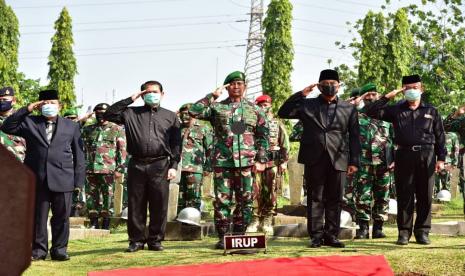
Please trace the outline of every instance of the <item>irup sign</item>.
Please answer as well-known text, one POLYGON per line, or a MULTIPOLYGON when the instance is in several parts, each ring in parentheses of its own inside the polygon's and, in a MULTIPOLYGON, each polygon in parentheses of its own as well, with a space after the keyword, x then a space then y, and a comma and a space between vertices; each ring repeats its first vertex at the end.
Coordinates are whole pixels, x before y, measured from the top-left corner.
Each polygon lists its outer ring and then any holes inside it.
POLYGON ((224 238, 225 246, 225 250, 250 249, 266 249, 266 240, 265 235, 247 235, 239 236, 235 235, 233 236, 225 236, 224 238))

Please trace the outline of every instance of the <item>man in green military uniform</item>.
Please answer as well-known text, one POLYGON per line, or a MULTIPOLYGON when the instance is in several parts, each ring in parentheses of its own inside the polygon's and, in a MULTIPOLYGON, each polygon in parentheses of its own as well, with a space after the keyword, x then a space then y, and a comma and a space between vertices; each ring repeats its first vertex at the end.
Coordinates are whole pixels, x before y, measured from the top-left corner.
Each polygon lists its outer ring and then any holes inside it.
POLYGON ((267 138, 269 134, 265 114, 257 106, 243 98, 246 89, 245 76, 242 72, 236 71, 227 76, 222 87, 200 100, 191 107, 190 114, 197 118, 210 121, 214 131, 214 148, 212 154, 212 164, 214 172, 214 184, 215 200, 214 204, 215 214, 215 225, 220 239, 215 248, 224 249, 223 237, 229 229, 232 209, 235 207, 232 219, 234 233, 244 233, 247 226, 250 222, 252 217, 252 186, 253 182, 252 171, 253 165, 259 173, 264 170, 267 159, 266 152, 268 148, 267 138), (216 102, 225 87, 228 92, 228 98, 220 102, 216 102), (235 196, 235 206, 233 204, 233 192, 235 196))
POLYGON ((374 220, 372 234, 372 238, 384 238, 385 234, 382 231, 383 222, 387 220, 387 213, 388 209, 391 171, 393 164, 393 129, 390 123, 368 117, 360 106, 363 99, 363 104, 367 105, 379 99, 380 95, 377 91, 376 86, 372 83, 368 83, 361 88, 362 96, 356 99, 354 104, 360 109, 359 115, 360 137, 362 148, 360 161, 361 165, 359 170, 356 174, 353 183, 355 194, 356 217, 359 228, 356 232, 355 239, 365 239, 369 238, 369 223, 372 218, 374 220))
MULTIPOLYGON (((0 143, 5 147, 11 152, 12 152, 19 161, 23 162, 25 155, 26 148, 26 144, 24 139, 18 136, 10 135, 0 131, 0 143)), ((15 92, 13 88, 9 87, 4 87, 0 89, 0 127, 6 118, 15 112, 13 106, 16 102, 14 94, 15 92)))
POLYGON ((459 150, 460 146, 457 134, 453 132, 445 132, 446 140, 445 147, 446 145, 447 153, 445 162, 445 166, 443 169, 436 173, 435 180, 435 195, 441 190, 445 190, 450 191, 450 187, 451 173, 452 168, 457 166, 458 162, 459 150))
POLYGON ((459 174, 459 185, 464 201, 463 211, 465 215, 465 163, 465 157, 464 159, 465 151, 465 105, 460 107, 449 115, 444 122, 444 130, 447 132, 453 132, 457 133, 459 137, 460 147, 458 159, 458 167, 460 171, 459 174))
POLYGON ((213 144, 212 130, 208 125, 202 124, 197 120, 189 115, 189 110, 192 104, 191 103, 182 105, 179 111, 179 115, 181 123, 182 149, 181 158, 181 174, 178 204, 178 213, 183 209, 187 207, 193 207, 200 211, 201 197, 201 187, 203 180, 203 174, 211 172, 210 155, 213 144))
POLYGON ((289 136, 289 141, 292 142, 300 142, 302 136, 303 130, 303 125, 301 121, 299 119, 294 125, 291 133, 289 136))
POLYGON ((264 172, 257 172, 255 177, 254 196, 254 209, 252 221, 248 227, 246 232, 252 232, 263 231, 269 236, 273 236, 273 231, 272 220, 277 201, 277 179, 287 168, 287 162, 289 158, 289 139, 284 125, 279 119, 274 117, 271 109, 272 101, 271 97, 267 95, 262 95, 256 99, 255 104, 261 108, 266 115, 269 131, 268 142, 269 148, 267 152, 268 158, 264 172))
POLYGON ((116 178, 121 177, 124 170, 126 155, 126 144, 125 135, 123 129, 118 125, 103 119, 104 114, 109 105, 104 102, 95 106, 94 110, 97 123, 83 128, 82 133, 86 156, 86 185, 87 207, 89 214, 91 227, 98 228, 98 218, 102 216, 102 229, 109 229, 110 219, 111 214, 110 209, 112 197, 112 186, 116 178), (100 204, 100 196, 102 197, 104 203, 100 204))

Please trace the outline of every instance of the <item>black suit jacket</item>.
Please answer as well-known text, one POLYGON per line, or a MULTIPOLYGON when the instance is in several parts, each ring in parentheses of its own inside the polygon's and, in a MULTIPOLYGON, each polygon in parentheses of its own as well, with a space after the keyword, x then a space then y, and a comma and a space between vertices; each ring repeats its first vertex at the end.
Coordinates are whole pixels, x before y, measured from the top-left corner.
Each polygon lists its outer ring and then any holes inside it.
POLYGON ((298 158, 298 162, 304 164, 311 166, 317 163, 324 153, 328 153, 335 169, 341 171, 346 171, 348 165, 359 166, 359 159, 361 148, 359 137, 359 128, 357 112, 354 106, 337 98, 337 100, 334 118, 328 125, 322 122, 320 111, 320 107, 326 104, 320 97, 310 99, 306 99, 301 92, 297 92, 290 97, 279 109, 278 114, 281 118, 290 119, 300 119, 303 125, 303 134, 301 138, 298 158))
POLYGON ((85 170, 85 163, 83 149, 83 145, 80 134, 80 129, 78 124, 66 118, 57 117, 56 127, 53 138, 49 145, 46 136, 46 118, 42 116, 27 116, 30 114, 26 107, 20 109, 5 120, 1 128, 3 132, 14 135, 23 137, 26 142, 26 153, 24 163, 35 173, 37 185, 35 189, 45 189, 47 184, 50 190, 56 192, 71 192, 77 187, 81 188, 84 184, 85 170))

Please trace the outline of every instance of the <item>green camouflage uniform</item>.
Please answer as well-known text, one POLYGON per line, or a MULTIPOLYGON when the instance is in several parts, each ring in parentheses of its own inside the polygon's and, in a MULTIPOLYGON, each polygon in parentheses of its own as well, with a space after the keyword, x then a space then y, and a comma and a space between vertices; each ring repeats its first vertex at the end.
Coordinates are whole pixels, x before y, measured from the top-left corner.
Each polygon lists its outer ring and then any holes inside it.
POLYGON ((268 156, 268 160, 265 171, 256 173, 256 178, 254 189, 254 216, 260 219, 260 223, 266 218, 271 218, 276 207, 277 197, 277 183, 276 178, 279 177, 278 170, 280 165, 287 162, 289 158, 289 139, 284 124, 270 113, 271 114, 267 114, 267 121, 269 129, 269 135, 268 139, 269 149, 267 152, 268 156))
MULTIPOLYGON (((445 165, 453 166, 457 166, 458 162, 459 150, 459 142, 457 134, 453 132, 446 132, 446 140, 445 145, 448 153, 445 160, 445 165)), ((446 190, 450 191, 450 181, 451 177, 450 173, 450 169, 446 168, 436 173, 435 178, 435 195, 441 190, 446 190)))
POLYGON ((215 200, 214 204, 216 228, 220 236, 228 231, 233 207, 233 192, 235 196, 235 205, 233 217, 234 231, 243 232, 252 219, 252 188, 253 182, 252 167, 257 159, 265 164, 268 145, 267 139, 269 132, 264 112, 252 103, 243 98, 242 103, 234 102, 229 98, 217 103, 212 93, 190 107, 189 113, 196 118, 210 121, 214 131, 214 146, 211 160, 214 173, 214 184, 215 200), (234 135, 231 130, 231 124, 242 120, 246 125, 246 131, 241 135, 234 135))
POLYGON ((193 207, 200 210, 201 198, 201 187, 203 180, 203 171, 211 172, 210 155, 213 144, 212 129, 206 124, 202 124, 198 121, 196 119, 190 127, 181 127, 182 141, 181 172, 180 187, 178 205, 178 212, 187 207, 193 207))
POLYGON ((360 136, 362 148, 360 159, 360 167, 353 180, 356 210, 356 218, 359 220, 368 221, 372 218, 375 220, 386 221, 388 208, 390 184, 391 175, 388 167, 393 160, 393 130, 391 124, 383 121, 370 118, 365 113, 359 113, 360 136))
POLYGON ((124 169, 126 156, 126 143, 124 131, 121 127, 108 121, 105 125, 95 124, 84 127, 82 131, 82 136, 84 143, 86 158, 86 197, 87 206, 89 213, 89 217, 99 217, 97 216, 107 217, 111 215, 110 211, 112 196, 112 188, 114 181, 114 172, 124 173, 124 169), (100 204, 100 196, 102 197, 104 203, 100 204))
POLYGON ((293 127, 291 134, 289 137, 289 140, 292 142, 300 142, 303 132, 303 125, 301 121, 298 121, 293 127))
POLYGON ((458 168, 460 169, 459 182, 459 186, 462 192, 464 200, 464 214, 465 212, 465 168, 464 164, 465 160, 464 156, 465 152, 465 147, 464 149, 465 141, 465 115, 460 116, 456 118, 452 117, 455 111, 448 116, 444 122, 444 127, 445 131, 449 132, 453 132, 457 133, 459 137, 460 147, 458 161, 458 168))
MULTIPOLYGON (((19 161, 23 162, 25 156, 26 146, 25 140, 22 137, 10 135, 0 131, 0 144, 1 144, 14 154, 14 155, 19 161)), ((0 126, 2 125, 4 121, 7 117, 1 116, 0 117, 0 126)), ((13 109, 13 113, 15 112, 13 109)))

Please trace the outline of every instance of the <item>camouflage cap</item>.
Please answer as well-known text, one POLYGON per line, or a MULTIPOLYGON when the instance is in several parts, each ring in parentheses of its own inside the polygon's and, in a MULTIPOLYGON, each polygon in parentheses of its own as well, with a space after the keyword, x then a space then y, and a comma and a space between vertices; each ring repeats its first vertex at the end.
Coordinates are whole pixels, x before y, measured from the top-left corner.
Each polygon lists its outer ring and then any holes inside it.
POLYGON ((71 116, 78 116, 78 112, 77 108, 68 108, 70 109, 66 109, 64 112, 64 116, 63 114, 64 117, 71 116))
POLYGON ((377 89, 375 84, 370 82, 366 84, 361 87, 361 94, 368 92, 377 92, 377 89))
POLYGON ((13 88, 11 87, 4 87, 0 89, 0 96, 14 96, 15 93, 13 88))
POLYGON ((245 74, 243 72, 237 71, 233 71, 235 72, 230 73, 225 79, 223 84, 225 85, 232 82, 232 81, 237 80, 245 81, 245 74))
POLYGON ((110 106, 106 103, 101 103, 97 104, 94 108, 93 111, 102 110, 108 110, 106 109, 110 106))
POLYGON ((192 103, 186 103, 182 105, 179 109, 179 111, 184 111, 182 110, 190 109, 190 108, 192 105, 192 103))

